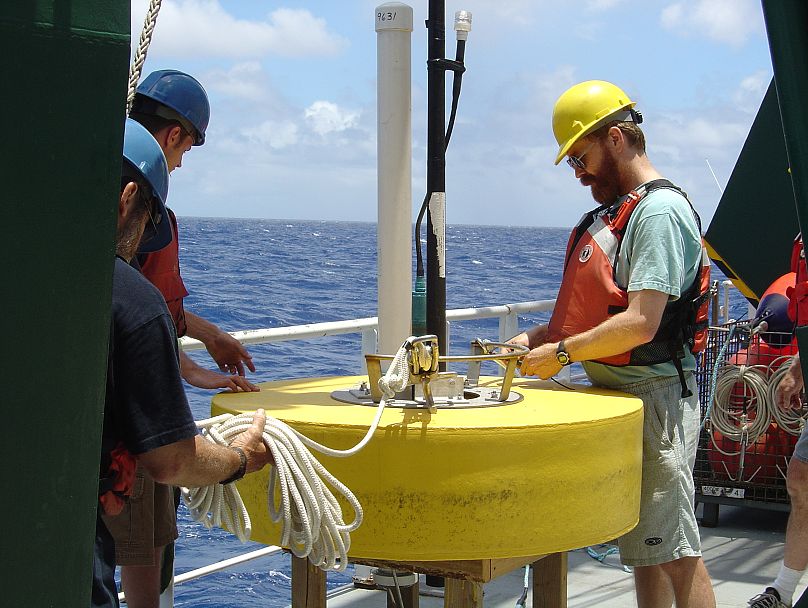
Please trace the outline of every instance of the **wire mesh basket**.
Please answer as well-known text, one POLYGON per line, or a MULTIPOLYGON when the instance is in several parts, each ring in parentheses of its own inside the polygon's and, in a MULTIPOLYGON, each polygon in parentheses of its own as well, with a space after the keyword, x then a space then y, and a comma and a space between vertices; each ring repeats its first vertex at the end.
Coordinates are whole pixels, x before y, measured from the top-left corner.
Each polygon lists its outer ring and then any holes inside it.
POLYGON ((750 321, 739 321, 709 328, 707 349, 702 353, 697 375, 703 424, 699 439, 694 475, 696 501, 707 503, 740 503, 756 506, 778 505, 787 510, 789 501, 785 483, 788 462, 804 423, 805 407, 785 415, 774 403, 774 392, 797 349, 793 334, 776 332, 755 332, 750 321))

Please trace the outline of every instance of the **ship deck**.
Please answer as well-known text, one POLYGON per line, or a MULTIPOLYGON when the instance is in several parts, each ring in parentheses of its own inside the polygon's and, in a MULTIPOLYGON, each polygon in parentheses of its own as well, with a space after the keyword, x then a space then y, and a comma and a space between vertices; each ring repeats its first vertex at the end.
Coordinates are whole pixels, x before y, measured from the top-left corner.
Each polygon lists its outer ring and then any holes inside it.
MULTIPOLYGON (((782 555, 788 513, 762 509, 722 506, 717 526, 713 528, 701 527, 704 558, 713 582, 718 607, 735 608, 745 606, 749 598, 758 593, 776 577, 782 555)), ((590 556, 584 548, 568 553, 568 607, 582 607, 601 606, 607 608, 635 607, 632 575, 623 570, 616 555, 609 555, 601 563, 590 556)), ((484 585, 483 605, 487 608, 514 607, 522 592, 524 580, 524 568, 519 568, 484 585)), ((378 590, 353 589, 328 600, 328 608, 376 608, 386 606, 385 592, 378 590)), ((421 577, 422 594, 419 600, 420 608, 437 608, 443 606, 443 598, 425 594, 435 594, 435 588, 425 586, 421 577)), ((795 602, 805 587, 804 581, 798 586, 795 602)), ((528 594, 526 607, 532 607, 532 600, 528 594)), ((606 547, 594 547, 601 553, 606 547)))

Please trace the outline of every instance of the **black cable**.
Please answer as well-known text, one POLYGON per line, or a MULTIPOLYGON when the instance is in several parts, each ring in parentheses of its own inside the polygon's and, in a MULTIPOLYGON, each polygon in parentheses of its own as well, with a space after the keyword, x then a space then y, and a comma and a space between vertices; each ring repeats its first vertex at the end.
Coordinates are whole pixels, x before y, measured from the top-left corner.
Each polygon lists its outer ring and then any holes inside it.
POLYGON ((450 140, 454 125, 462 81, 462 75, 465 70, 464 63, 464 59, 466 40, 458 40, 457 43, 455 62, 463 69, 454 69, 452 96, 452 105, 445 140, 445 145, 447 148, 450 140))
MULTIPOLYGON (((452 95, 452 104, 444 144, 446 150, 450 141, 455 121, 462 83, 462 77, 465 67, 463 63, 464 59, 466 40, 457 40, 456 57, 454 62, 444 60, 442 63, 444 69, 451 69, 454 73, 452 95)), ((420 208, 415 227, 416 265, 416 276, 420 277, 424 277, 424 269, 421 245, 421 228, 423 217, 428 207, 428 203, 432 193, 427 192, 420 208)))
POLYGON ((554 377, 550 377, 550 381, 551 380, 558 385, 568 390, 573 391, 576 389, 566 385, 558 380, 554 377))

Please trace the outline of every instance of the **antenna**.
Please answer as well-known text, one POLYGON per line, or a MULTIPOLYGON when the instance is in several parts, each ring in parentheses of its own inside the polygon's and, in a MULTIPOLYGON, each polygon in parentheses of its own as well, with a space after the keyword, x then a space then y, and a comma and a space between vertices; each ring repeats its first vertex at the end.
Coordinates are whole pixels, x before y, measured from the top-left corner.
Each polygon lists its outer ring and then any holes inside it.
POLYGON ((709 159, 705 159, 705 161, 712 175, 721 194, 723 195, 724 191, 709 161, 709 159))

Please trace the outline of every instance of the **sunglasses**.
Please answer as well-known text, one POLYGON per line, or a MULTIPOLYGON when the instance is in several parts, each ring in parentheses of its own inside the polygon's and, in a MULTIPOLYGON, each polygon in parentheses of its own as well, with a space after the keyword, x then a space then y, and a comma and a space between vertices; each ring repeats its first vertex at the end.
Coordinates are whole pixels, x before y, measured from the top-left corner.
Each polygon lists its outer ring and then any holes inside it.
POLYGON ((585 170, 585 164, 583 158, 594 145, 596 142, 592 142, 579 156, 573 156, 571 155, 565 160, 569 167, 576 169, 585 170))
POLYGON ((152 197, 148 199, 144 199, 145 206, 155 235, 158 231, 157 227, 162 221, 162 215, 159 210, 159 207, 156 200, 152 197))

